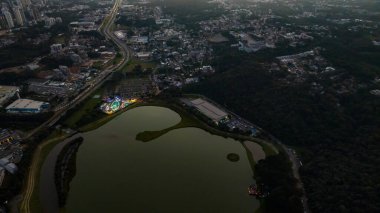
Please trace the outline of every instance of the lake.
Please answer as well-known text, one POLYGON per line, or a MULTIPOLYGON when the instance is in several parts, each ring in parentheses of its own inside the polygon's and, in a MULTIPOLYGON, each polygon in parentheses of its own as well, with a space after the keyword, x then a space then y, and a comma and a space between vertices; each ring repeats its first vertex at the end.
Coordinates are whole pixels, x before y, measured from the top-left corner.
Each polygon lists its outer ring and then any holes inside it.
MULTIPOLYGON (((137 134, 146 131, 158 131, 172 126, 180 122, 181 118, 177 113, 167 108, 151 106, 145 106, 129 110, 95 130, 81 134, 84 140, 77 153, 76 162, 76 174, 70 185, 65 212, 145 212, 235 212, 253 212, 259 207, 259 203, 255 198, 248 196, 247 187, 254 182, 252 169, 247 156, 247 152, 240 142, 233 139, 210 134, 206 131, 198 128, 185 128, 172 130, 158 138, 148 142, 142 142, 135 139, 137 134), (233 163, 226 158, 229 153, 237 153, 240 157, 239 161, 233 163)), ((41 174, 52 172, 45 169, 41 174)), ((47 187, 41 182, 41 188, 47 187)))

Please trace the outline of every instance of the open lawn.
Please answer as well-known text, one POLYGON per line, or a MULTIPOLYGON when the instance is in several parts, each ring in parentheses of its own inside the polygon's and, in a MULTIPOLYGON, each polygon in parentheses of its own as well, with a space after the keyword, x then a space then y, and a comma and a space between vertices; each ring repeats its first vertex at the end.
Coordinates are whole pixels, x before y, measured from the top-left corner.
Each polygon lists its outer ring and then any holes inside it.
POLYGON ((150 61, 144 61, 134 58, 132 58, 126 65, 119 70, 119 71, 129 73, 127 72, 132 72, 136 65, 141 65, 142 70, 148 69, 149 68, 153 69, 158 65, 154 62, 150 61))
POLYGON ((89 113, 94 110, 96 110, 96 107, 102 102, 101 97, 102 93, 104 88, 102 87, 92 94, 80 105, 78 109, 74 112, 67 118, 62 122, 64 125, 73 129, 77 127, 77 123, 80 121, 83 116, 89 113), (94 98, 94 96, 99 96, 98 98, 94 98))
POLYGON ((54 42, 54 43, 65 44, 66 38, 66 37, 63 33, 62 35, 58 35, 53 38, 54 42))

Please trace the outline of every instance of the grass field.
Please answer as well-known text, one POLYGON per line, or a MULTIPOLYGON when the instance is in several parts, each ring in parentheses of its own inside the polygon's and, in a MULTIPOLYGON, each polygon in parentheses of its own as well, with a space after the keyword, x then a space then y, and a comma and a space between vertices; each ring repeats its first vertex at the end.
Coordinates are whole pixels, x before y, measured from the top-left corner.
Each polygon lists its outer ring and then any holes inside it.
POLYGON ((65 44, 66 39, 65 35, 57 35, 57 36, 53 38, 54 42, 54 43, 65 44))
POLYGON ((132 72, 132 71, 137 65, 141 65, 142 70, 148 69, 149 68, 153 69, 158 65, 154 62, 150 61, 143 61, 138 59, 132 58, 126 65, 119 70, 119 71, 129 73, 127 72, 132 72))
POLYGON ((101 87, 88 97, 80 106, 76 111, 62 122, 65 126, 72 128, 77 128, 77 124, 84 115, 91 112, 91 111, 95 110, 98 105, 102 102, 101 96, 104 89, 105 88, 101 87), (95 95, 99 96, 99 98, 94 98, 95 95))

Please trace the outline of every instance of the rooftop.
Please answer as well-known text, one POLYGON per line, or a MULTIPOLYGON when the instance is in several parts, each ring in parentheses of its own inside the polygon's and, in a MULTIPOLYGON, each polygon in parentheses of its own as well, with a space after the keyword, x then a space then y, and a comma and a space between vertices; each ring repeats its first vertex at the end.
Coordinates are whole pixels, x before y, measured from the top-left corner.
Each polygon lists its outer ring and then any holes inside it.
POLYGON ((228 114, 205 100, 199 98, 199 99, 192 100, 191 103, 202 113, 214 121, 218 122, 219 121, 227 116, 228 114))
POLYGON ((41 108, 42 105, 45 104, 44 102, 36 101, 28 99, 19 99, 13 102, 13 103, 6 107, 6 109, 13 109, 11 108, 23 109, 28 108, 28 109, 32 108, 33 109, 37 109, 41 108))

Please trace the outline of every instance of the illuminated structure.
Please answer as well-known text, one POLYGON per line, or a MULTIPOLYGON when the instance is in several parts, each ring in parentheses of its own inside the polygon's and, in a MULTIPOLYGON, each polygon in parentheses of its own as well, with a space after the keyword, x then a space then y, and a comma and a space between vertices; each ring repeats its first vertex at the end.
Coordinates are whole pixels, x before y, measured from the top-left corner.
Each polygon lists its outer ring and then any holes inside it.
POLYGON ((105 101, 100 107, 100 108, 104 113, 108 114, 112 114, 118 111, 119 110, 124 108, 133 103, 137 102, 137 99, 132 98, 130 99, 124 99, 118 96, 113 97, 115 98, 108 97, 103 101, 105 101))

